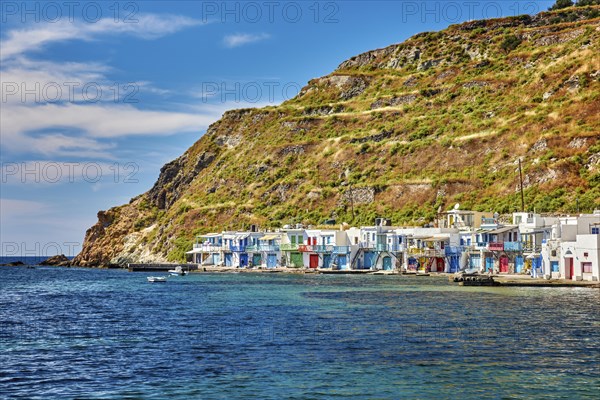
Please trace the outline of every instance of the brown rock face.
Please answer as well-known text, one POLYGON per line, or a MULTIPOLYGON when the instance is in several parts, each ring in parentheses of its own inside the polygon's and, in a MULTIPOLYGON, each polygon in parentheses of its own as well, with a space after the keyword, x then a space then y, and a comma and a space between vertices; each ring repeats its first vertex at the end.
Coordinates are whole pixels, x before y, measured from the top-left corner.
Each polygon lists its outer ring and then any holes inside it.
POLYGON ((70 266, 70 260, 63 254, 59 255, 53 256, 41 262, 40 265, 57 266, 70 266))

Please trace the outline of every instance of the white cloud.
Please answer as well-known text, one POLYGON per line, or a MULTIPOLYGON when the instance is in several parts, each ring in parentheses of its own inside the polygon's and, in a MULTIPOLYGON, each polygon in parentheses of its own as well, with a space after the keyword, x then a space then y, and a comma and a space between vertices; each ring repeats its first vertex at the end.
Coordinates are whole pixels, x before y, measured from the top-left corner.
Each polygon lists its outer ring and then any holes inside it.
POLYGON ((127 23, 109 18, 105 18, 93 23, 62 20, 55 23, 36 24, 35 26, 8 32, 6 39, 0 41, 1 52, 0 60, 14 57, 27 52, 38 50, 49 43, 70 40, 80 40, 89 41, 99 35, 115 35, 128 34, 145 39, 153 39, 173 33, 190 26, 202 24, 204 22, 183 16, 146 14, 137 17, 137 22, 127 23))
POLYGON ((112 158, 111 153, 112 144, 104 141, 134 135, 169 135, 181 132, 201 131, 221 115, 221 109, 210 109, 205 114, 142 110, 126 104, 76 104, 68 103, 63 105, 57 104, 48 104, 35 106, 6 104, 0 110, 0 128, 2 132, 2 144, 5 149, 15 152, 32 152, 49 156, 62 156, 112 158), (41 130, 52 130, 52 133, 32 134, 41 130), (77 136, 65 134, 65 132, 76 132, 77 136))
POLYGON ((256 34, 242 33, 228 35, 224 37, 223 41, 226 47, 232 48, 241 46, 252 43, 258 42, 270 38, 270 35, 265 33, 256 34))

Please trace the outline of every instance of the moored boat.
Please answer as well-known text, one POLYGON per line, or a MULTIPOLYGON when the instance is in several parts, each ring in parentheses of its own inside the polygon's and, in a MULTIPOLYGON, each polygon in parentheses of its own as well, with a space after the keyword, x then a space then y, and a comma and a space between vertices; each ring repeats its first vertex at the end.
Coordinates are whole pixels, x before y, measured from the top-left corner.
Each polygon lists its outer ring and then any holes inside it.
POLYGON ((185 276, 188 272, 183 270, 181 266, 178 266, 174 269, 168 270, 169 274, 172 276, 185 276))
POLYGON ((151 283, 166 282, 167 280, 167 278, 166 277, 162 277, 150 276, 151 277, 147 277, 147 281, 151 283))

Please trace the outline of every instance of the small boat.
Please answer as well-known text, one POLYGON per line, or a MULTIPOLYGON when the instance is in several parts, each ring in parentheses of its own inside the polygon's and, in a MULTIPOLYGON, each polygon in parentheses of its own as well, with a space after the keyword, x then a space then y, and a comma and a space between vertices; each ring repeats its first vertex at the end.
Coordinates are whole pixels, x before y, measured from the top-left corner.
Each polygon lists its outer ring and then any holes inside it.
POLYGON ((150 276, 151 277, 147 277, 148 282, 152 283, 161 282, 166 282, 167 280, 167 278, 166 277, 162 277, 150 276))
POLYGON ((188 272, 183 270, 181 266, 178 266, 174 269, 168 270, 169 274, 172 276, 185 276, 188 272))

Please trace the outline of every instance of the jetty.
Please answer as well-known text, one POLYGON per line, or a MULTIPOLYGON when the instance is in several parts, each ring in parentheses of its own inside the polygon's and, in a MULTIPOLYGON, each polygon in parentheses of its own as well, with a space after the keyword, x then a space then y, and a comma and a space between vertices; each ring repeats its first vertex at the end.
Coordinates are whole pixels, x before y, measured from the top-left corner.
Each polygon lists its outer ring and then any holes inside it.
POLYGON ((173 263, 150 263, 146 264, 138 263, 128 263, 128 272, 167 272, 177 267, 181 267, 185 271, 194 271, 198 270, 198 264, 194 264, 180 263, 181 264, 173 263))

